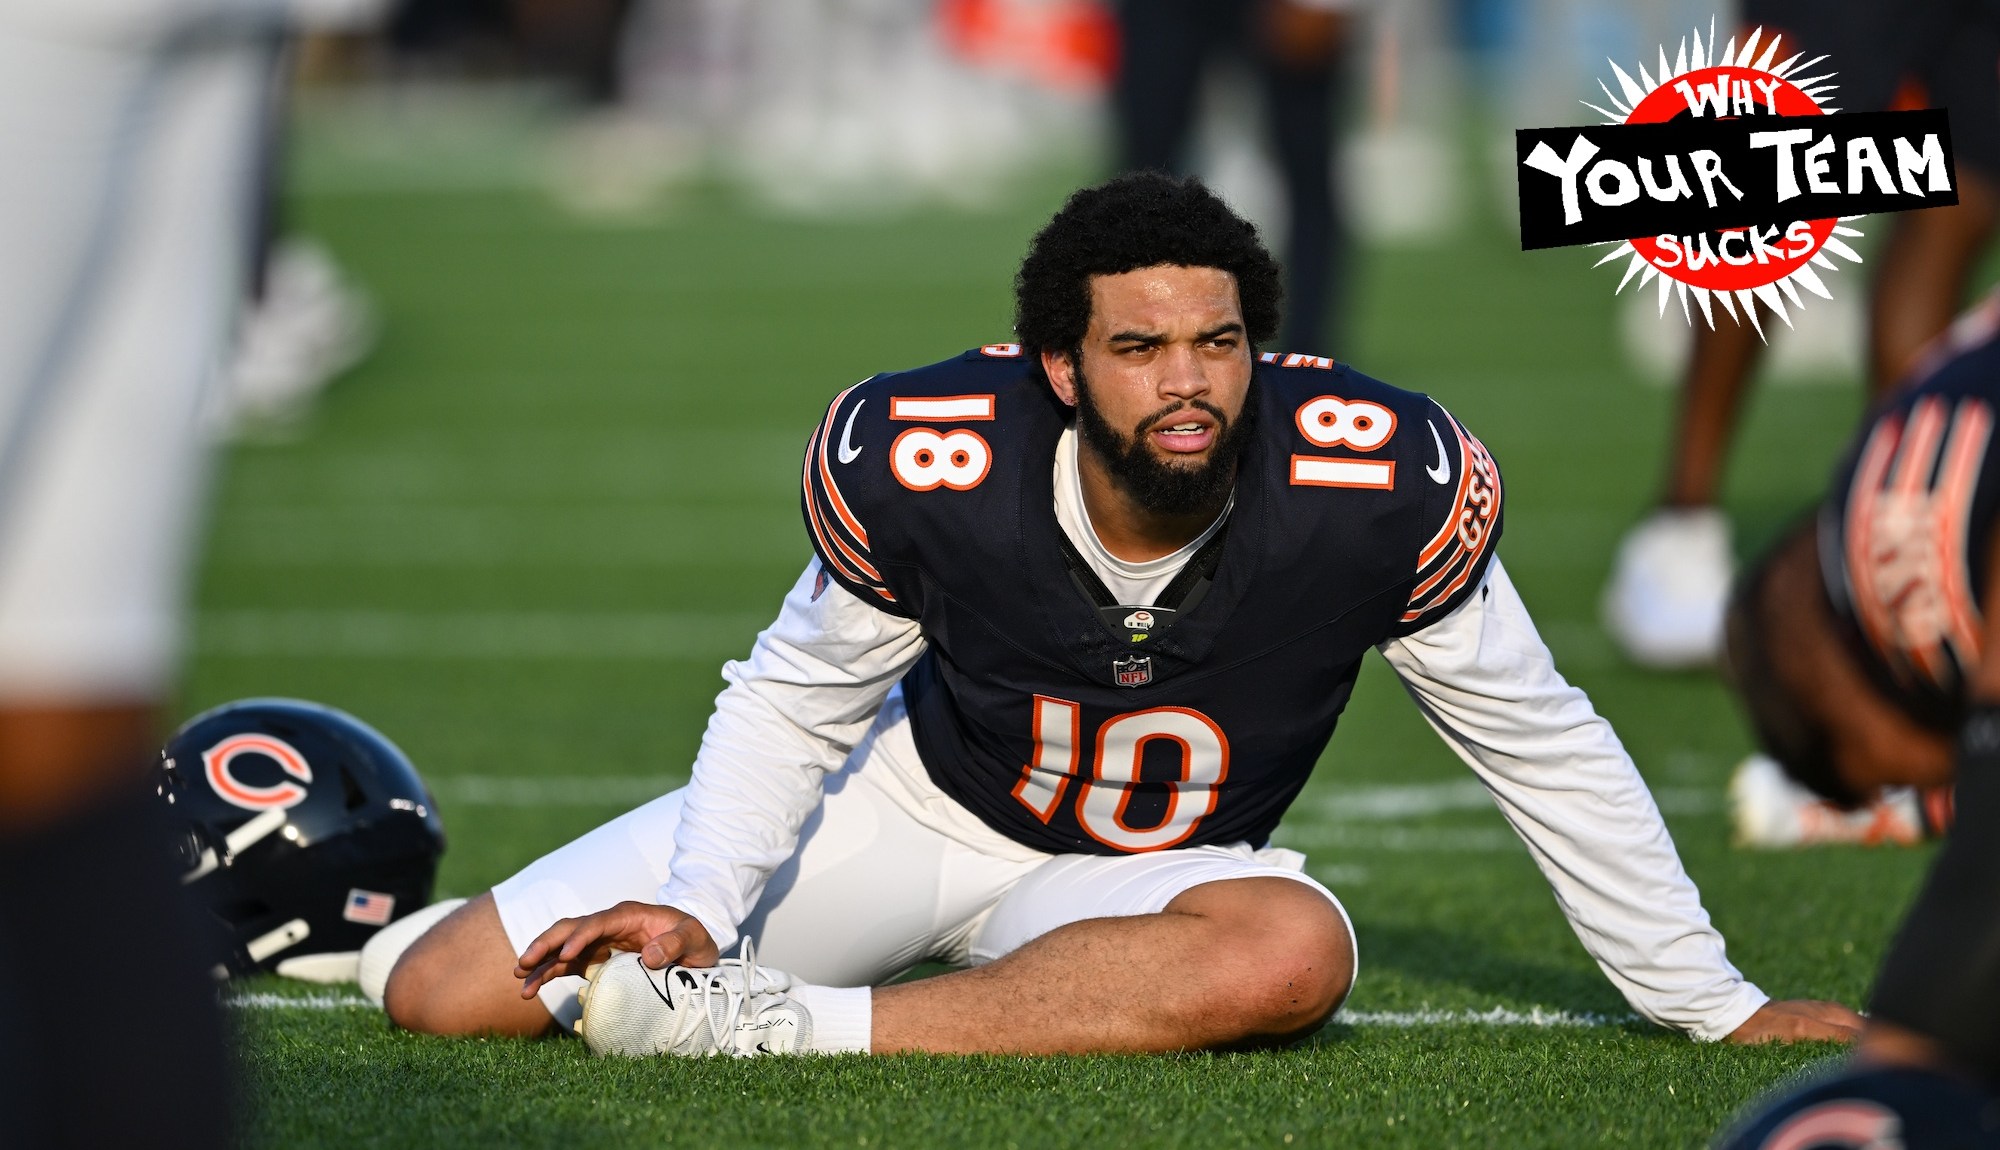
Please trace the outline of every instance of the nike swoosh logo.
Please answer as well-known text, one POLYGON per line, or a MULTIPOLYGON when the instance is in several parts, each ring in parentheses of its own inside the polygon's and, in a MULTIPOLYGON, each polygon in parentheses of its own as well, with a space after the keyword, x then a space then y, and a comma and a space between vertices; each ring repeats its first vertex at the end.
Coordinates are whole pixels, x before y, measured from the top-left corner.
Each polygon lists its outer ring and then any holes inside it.
POLYGON ((1451 473, 1442 439, 1433 423, 1426 421, 1437 447, 1439 461, 1437 467, 1429 467, 1425 469, 1428 476, 1436 483, 1443 484, 1449 481, 1451 473))
POLYGON ((850 463, 861 454, 863 449, 851 447, 850 438, 853 422, 860 409, 866 402, 865 398, 857 402, 845 423, 838 451, 839 459, 842 464, 850 463))
POLYGON ((671 997, 662 987, 654 983, 652 979, 648 978, 647 983, 654 991, 668 1009, 672 1010, 676 1009, 671 997))

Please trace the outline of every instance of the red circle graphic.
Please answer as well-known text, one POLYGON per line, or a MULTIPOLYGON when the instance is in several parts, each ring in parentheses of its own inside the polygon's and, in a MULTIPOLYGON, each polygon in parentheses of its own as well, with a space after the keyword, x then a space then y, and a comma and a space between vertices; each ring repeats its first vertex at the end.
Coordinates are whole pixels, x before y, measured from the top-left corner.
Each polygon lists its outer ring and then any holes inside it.
MULTIPOLYGON (((1807 221, 1803 233, 1782 225, 1775 234, 1765 234, 1761 245, 1753 244, 1746 228, 1725 229, 1707 236, 1679 237, 1680 243, 1719 240, 1702 255, 1703 267, 1689 270, 1689 252, 1674 253, 1651 236, 1630 239, 1631 247, 1663 275, 1694 287, 1733 292, 1769 285, 1793 273, 1818 253, 1832 234, 1835 219, 1807 221)), ((1624 123, 1660 123, 1688 113, 1687 99, 1677 88, 1684 83, 1698 92, 1703 84, 1724 84, 1754 75, 1778 82, 1771 98, 1779 116, 1825 115, 1817 103, 1793 82, 1753 69, 1726 66, 1697 69, 1663 82, 1636 105, 1624 123)), ((1684 173, 1700 195, 1698 182, 1691 171, 1684 173)), ((1755 91, 1761 110, 1767 109, 1761 89, 1755 91)))

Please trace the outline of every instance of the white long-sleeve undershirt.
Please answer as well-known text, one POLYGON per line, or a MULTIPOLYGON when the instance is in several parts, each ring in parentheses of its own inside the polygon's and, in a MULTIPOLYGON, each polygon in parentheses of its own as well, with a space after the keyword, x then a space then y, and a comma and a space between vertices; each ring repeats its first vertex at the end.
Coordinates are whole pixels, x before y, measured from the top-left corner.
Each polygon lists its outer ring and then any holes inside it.
POLYGON ((724 954, 729 951, 771 872, 792 855, 801 826, 821 801, 825 773, 838 769, 869 729, 889 692, 927 648, 918 623, 875 609, 831 581, 814 597, 819 565, 815 561, 789 591, 777 620, 758 636, 748 659, 724 664, 725 686, 705 732, 686 792, 667 881, 658 900, 700 919, 724 954))

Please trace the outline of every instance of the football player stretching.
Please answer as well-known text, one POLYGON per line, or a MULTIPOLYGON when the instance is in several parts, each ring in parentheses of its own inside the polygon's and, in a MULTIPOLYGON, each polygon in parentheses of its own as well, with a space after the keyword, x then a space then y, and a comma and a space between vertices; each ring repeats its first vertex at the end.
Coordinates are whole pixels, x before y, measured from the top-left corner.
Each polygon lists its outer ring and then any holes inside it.
POLYGON ((1259 351, 1279 325, 1279 270, 1249 225, 1198 183, 1141 173, 1078 192, 1035 238, 1016 279, 1016 338, 925 367, 875 376, 837 394, 806 446, 802 513, 815 556, 746 660, 731 663, 689 784, 561 848, 475 900, 385 929, 365 956, 393 1021, 421 1032, 534 1034, 571 1026, 600 1054, 855 1051, 1121 1052, 1280 1042, 1311 1034, 1336 1011, 1356 978, 1357 942, 1339 899, 1268 838, 1322 753, 1370 649, 1384 657, 1435 729, 1485 783, 1547 877, 1584 947, 1640 1014, 1701 1039, 1847 1038, 1859 1020, 1837 1003, 1772 1001, 1731 965, 1642 780, 1610 728, 1556 671, 1495 551, 1504 518, 1502 473, 1476 437, 1440 405, 1318 356, 1259 351), (883 984, 925 960, 965 969, 897 986, 883 984))

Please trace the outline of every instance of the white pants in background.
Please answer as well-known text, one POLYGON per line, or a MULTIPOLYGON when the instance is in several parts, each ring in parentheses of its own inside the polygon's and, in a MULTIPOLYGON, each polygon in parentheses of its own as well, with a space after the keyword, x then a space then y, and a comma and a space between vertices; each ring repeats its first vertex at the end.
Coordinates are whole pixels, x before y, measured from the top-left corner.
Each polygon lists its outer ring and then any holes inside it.
POLYGON ((53 34, 0 12, 0 703, 64 700, 141 701, 163 695, 176 662, 184 583, 204 490, 207 438, 200 418, 246 275, 261 112, 271 79, 276 28, 163 36, 53 34))

